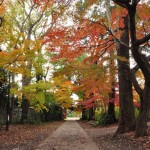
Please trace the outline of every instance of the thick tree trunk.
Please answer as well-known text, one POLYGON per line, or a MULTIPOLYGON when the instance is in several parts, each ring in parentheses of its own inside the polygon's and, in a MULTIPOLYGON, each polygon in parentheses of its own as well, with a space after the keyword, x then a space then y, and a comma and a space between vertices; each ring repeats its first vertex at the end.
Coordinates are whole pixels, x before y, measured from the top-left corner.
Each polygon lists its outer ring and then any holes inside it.
POLYGON ((94 120, 95 114, 94 107, 93 107, 89 109, 88 112, 88 114, 89 112, 88 117, 89 122, 90 120, 94 120))
MULTIPOLYGON (((120 43, 117 43, 117 55, 123 57, 125 57, 127 61, 122 61, 118 60, 118 69, 119 87, 119 93, 120 111, 120 115, 118 128, 116 132, 118 134, 127 132, 135 129, 135 121, 134 108, 132 90, 132 85, 130 72, 129 61, 129 48, 128 48, 120 43)), ((125 27, 121 30, 123 30, 120 40, 127 45, 129 45, 129 40, 128 23, 128 16, 124 17, 124 23, 125 27)))
POLYGON ((140 111, 137 122, 136 127, 136 136, 145 136, 147 133, 147 121, 148 113, 150 109, 150 65, 148 61, 144 55, 140 53, 139 48, 140 44, 142 44, 148 40, 148 38, 143 39, 141 40, 137 40, 136 37, 136 26, 135 19, 136 9, 136 5, 132 6, 134 7, 129 7, 128 10, 129 14, 130 30, 131 41, 132 49, 132 54, 134 58, 137 63, 138 66, 141 70, 143 74, 145 79, 145 83, 144 90, 142 93, 143 94, 142 98, 140 111), (141 42, 142 41, 144 42, 141 42))
POLYGON ((147 121, 150 108, 150 80, 148 84, 145 84, 145 87, 143 93, 143 100, 141 102, 141 106, 139 115, 137 121, 136 130, 136 134, 137 138, 139 136, 143 136, 147 135, 147 121))
MULTIPOLYGON (((28 119, 28 111, 30 104, 30 102, 25 96, 24 94, 22 97, 22 105, 21 103, 22 111, 21 122, 23 123, 27 123, 28 119)), ((24 86, 28 86, 30 84, 30 80, 32 79, 25 77, 27 76, 23 77, 22 84, 24 86)))
MULTIPOLYGON (((26 95, 23 95, 22 98, 22 104, 21 105, 22 109, 21 122, 23 123, 27 123, 28 119, 28 111, 30 104, 29 100, 24 96, 26 95)), ((24 77, 23 80, 23 86, 25 86, 29 84, 27 81, 29 81, 27 77, 24 77)))
MULTIPOLYGON (((25 96, 24 94, 22 97, 22 112, 21 121, 22 123, 26 123, 28 120, 28 111, 30 104, 29 98, 28 100, 25 96)), ((22 86, 28 86, 29 85, 31 81, 31 77, 27 77, 26 75, 22 77, 22 86)), ((27 61, 27 66, 26 66, 31 72, 32 65, 32 61, 27 61)))
MULTIPOLYGON (((145 80, 145 85, 143 93, 142 91, 142 95, 141 99, 142 99, 141 103, 141 107, 137 123, 136 130, 136 136, 142 136, 146 135, 147 117, 147 115, 150 109, 150 101, 149 103, 150 97, 150 64, 145 57, 141 52, 139 49, 139 46, 149 41, 150 39, 150 33, 146 33, 147 35, 141 39, 137 40, 136 30, 136 20, 135 22, 136 16, 136 12, 137 4, 141 1, 126 1, 112 0, 115 2, 119 5, 127 9, 128 10, 129 18, 130 31, 131 43, 131 48, 132 54, 138 66, 141 70, 144 76, 145 80)), ((144 34, 144 31, 143 32, 144 34)))

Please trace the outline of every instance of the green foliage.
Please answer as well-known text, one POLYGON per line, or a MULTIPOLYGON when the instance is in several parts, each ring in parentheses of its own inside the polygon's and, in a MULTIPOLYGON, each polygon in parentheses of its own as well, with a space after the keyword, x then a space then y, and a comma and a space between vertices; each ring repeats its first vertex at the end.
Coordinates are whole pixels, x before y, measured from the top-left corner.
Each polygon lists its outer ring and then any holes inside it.
POLYGON ((98 125, 105 125, 107 120, 107 113, 105 112, 97 112, 95 115, 95 124, 98 125))
POLYGON ((33 124, 42 124, 42 122, 41 117, 42 113, 37 113, 35 112, 33 113, 34 112, 30 113, 29 117, 28 118, 28 123, 33 124))
POLYGON ((31 84, 27 86, 22 87, 22 89, 14 88, 11 89, 11 93, 17 95, 20 100, 22 99, 22 94, 25 95, 28 100, 30 100, 30 104, 34 109, 37 112, 39 112, 43 110, 44 109, 48 110, 47 109, 47 104, 48 106, 53 98, 52 94, 49 91, 51 87, 51 83, 50 82, 42 81, 42 80, 37 83, 31 84))
POLYGON ((80 99, 82 98, 83 100, 84 96, 84 92, 82 91, 77 91, 76 93, 80 99))
MULTIPOLYGON (((108 122, 110 122, 112 116, 110 115, 108 115, 107 111, 96 111, 95 116, 95 125, 108 125, 108 122)), ((115 110, 115 114, 117 121, 119 117, 119 108, 116 108, 115 110)))

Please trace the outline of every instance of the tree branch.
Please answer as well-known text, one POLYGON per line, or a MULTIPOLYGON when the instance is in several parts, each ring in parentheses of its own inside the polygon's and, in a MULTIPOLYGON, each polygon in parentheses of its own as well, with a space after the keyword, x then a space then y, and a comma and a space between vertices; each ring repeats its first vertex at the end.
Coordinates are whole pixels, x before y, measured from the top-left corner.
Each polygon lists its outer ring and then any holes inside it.
POLYGON ((112 29, 109 29, 106 25, 99 22, 92 21, 90 20, 92 23, 95 23, 100 25, 106 29, 106 31, 108 31, 110 35, 112 35, 113 38, 118 42, 128 48, 131 49, 131 47, 130 47, 117 38, 113 33, 114 32, 110 30, 112 29))
POLYGON ((149 39, 150 41, 150 32, 148 35, 143 38, 139 40, 137 40, 137 42, 138 46, 148 41, 149 39))
POLYGON ((0 3, 0 5, 2 5, 4 1, 5 0, 1 0, 0 3))
MULTIPOLYGON (((131 69, 131 74, 132 82, 136 91, 140 97, 140 99, 142 99, 143 89, 140 87, 136 78, 136 75, 135 74, 139 68, 137 64, 136 66, 131 69)), ((150 55, 147 57, 146 58, 149 62, 150 60, 150 55)))
POLYGON ((140 96, 140 100, 142 97, 143 91, 139 84, 138 83, 137 78, 136 80, 136 75, 135 75, 138 69, 139 69, 138 65, 135 66, 135 67, 131 69, 131 76, 133 85, 135 90, 138 94, 140 96))
POLYGON ((133 6, 137 5, 140 1, 141 0, 133 0, 132 2, 132 6, 133 6))
POLYGON ((129 2, 128 0, 111 0, 122 7, 127 8, 127 6, 129 2))

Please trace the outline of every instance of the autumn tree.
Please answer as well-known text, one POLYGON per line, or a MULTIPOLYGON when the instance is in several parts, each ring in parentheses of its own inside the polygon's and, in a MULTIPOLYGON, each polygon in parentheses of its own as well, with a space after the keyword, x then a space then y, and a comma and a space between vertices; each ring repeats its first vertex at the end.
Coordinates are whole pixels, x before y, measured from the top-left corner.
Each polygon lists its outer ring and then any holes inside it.
MULTIPOLYGON (((80 63, 82 64, 82 70, 79 65, 78 67, 72 67, 75 69, 74 72, 79 72, 79 70, 82 77, 80 80, 80 85, 79 90, 80 88, 80 91, 82 86, 82 91, 85 91, 85 107, 90 108, 89 106, 93 107, 93 103, 95 99, 103 101, 107 96, 107 101, 109 100, 108 96, 109 94, 111 85, 108 84, 108 80, 110 81, 109 83, 113 80, 110 76, 110 73, 108 76, 108 71, 111 67, 113 68, 111 72, 111 75, 114 71, 115 67, 111 66, 111 64, 109 69, 109 65, 104 65, 105 61, 106 63, 109 58, 110 57, 108 55, 104 56, 107 52, 105 51, 112 51, 113 47, 114 41, 108 38, 105 38, 108 34, 104 27, 99 24, 102 18, 99 17, 95 18, 99 20, 96 23, 92 20, 87 19, 89 18, 80 18, 85 15, 86 15, 86 11, 82 11, 81 7, 84 10, 89 7, 93 5, 96 1, 94 1, 90 3, 86 2, 77 3, 77 14, 75 17, 76 20, 75 23, 77 27, 76 28, 70 27, 63 27, 57 28, 54 30, 46 34, 45 43, 48 43, 48 47, 51 53, 55 53, 52 59, 52 61, 63 61, 67 63, 66 68, 70 62, 72 62, 76 60, 82 55, 87 54, 87 58, 86 56, 80 63), (105 79, 105 83, 101 80, 104 74, 105 74, 106 78, 105 79), (95 96, 91 98, 91 94, 95 96), (106 83, 108 86, 108 88, 106 88, 106 83), (91 77, 92 75, 92 79, 91 81, 91 77)), ((95 16, 94 12, 91 17, 95 16)), ((114 59, 113 56, 109 59, 114 59)))
MULTIPOLYGON (((40 39, 46 31, 46 26, 50 23, 46 23, 48 22, 48 17, 47 15, 51 12, 49 11, 45 12, 46 8, 47 3, 43 7, 43 9, 38 7, 36 9, 36 4, 33 3, 33 1, 14 1, 12 2, 7 2, 7 10, 5 16, 5 24, 3 28, 3 37, 2 42, 5 46, 7 50, 5 52, 1 53, 1 56, 5 55, 4 59, 5 60, 1 61, 1 65, 9 71, 13 73, 14 73, 14 75, 18 74, 22 74, 22 86, 28 86, 30 83, 32 78, 31 73, 32 75, 31 70, 33 68, 33 61, 35 63, 36 58, 32 61, 36 54, 37 53, 41 52, 42 47, 40 46, 41 41, 40 39), (15 9, 16 6, 18 6, 18 9, 15 9)), ((24 100, 22 101, 23 105, 21 106, 23 107, 22 111, 22 117, 27 119, 27 115, 29 104, 29 100, 24 100)), ((36 70, 37 67, 34 66, 36 70)), ((39 58, 40 60, 40 55, 39 58)))
MULTIPOLYGON (((150 96, 150 65, 146 57, 140 50, 141 46, 142 46, 147 42, 148 42, 150 38, 150 34, 149 31, 145 32, 148 29, 144 28, 143 34, 139 36, 138 33, 138 29, 136 21, 136 15, 138 11, 139 9, 140 11, 140 7, 145 7, 143 6, 147 4, 139 4, 140 2, 140 0, 133 0, 132 2, 119 0, 114 0, 114 2, 124 8, 128 11, 129 19, 130 41, 131 39, 131 50, 133 57, 136 62, 138 66, 141 70, 144 76, 145 81, 144 86, 144 88, 142 94, 142 98, 140 111, 137 122, 136 129, 136 136, 142 136, 146 135, 147 127, 147 119, 150 106, 150 100, 149 102, 150 96)), ((143 17, 145 16, 141 16, 141 20, 143 17)), ((145 6, 148 7, 148 6, 149 5, 145 6)))
MULTIPOLYGON (((118 27, 121 32, 120 36, 118 42, 116 39, 116 42, 117 56, 122 57, 126 59, 125 61, 118 59, 118 67, 119 91, 119 98, 120 112, 119 123, 118 128, 116 133, 122 133, 130 131, 135 129, 135 123, 134 108, 132 90, 132 82, 130 70, 129 49, 129 42, 128 15, 126 11, 120 8, 117 8, 113 10, 115 11, 119 11, 119 15, 118 19, 122 21, 122 25, 119 24, 119 21, 118 23, 118 27), (119 42, 120 39, 121 42, 119 42)), ((114 13, 116 16, 115 12, 114 13)))

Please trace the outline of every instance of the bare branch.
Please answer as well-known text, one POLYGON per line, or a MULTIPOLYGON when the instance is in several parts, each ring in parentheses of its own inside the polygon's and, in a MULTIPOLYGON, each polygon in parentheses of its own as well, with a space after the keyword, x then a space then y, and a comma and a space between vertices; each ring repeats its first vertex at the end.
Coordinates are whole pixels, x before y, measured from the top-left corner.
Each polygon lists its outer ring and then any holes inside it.
POLYGON ((26 17, 24 21, 22 23, 22 29, 23 27, 29 17, 30 23, 31 21, 30 17, 32 12, 35 5, 36 4, 33 4, 30 9, 29 13, 26 12, 26 9, 24 5, 24 11, 26 15, 26 17))
POLYGON ((113 33, 114 32, 110 30, 112 29, 109 29, 106 25, 99 22, 92 21, 90 20, 92 23, 95 23, 100 25, 106 29, 106 31, 108 31, 110 35, 112 35, 113 38, 118 42, 126 47, 130 49, 132 47, 130 47, 116 37, 113 33))
POLYGON ((143 38, 139 40, 137 40, 137 42, 138 46, 148 41, 149 39, 150 41, 150 33, 148 34, 143 38))

